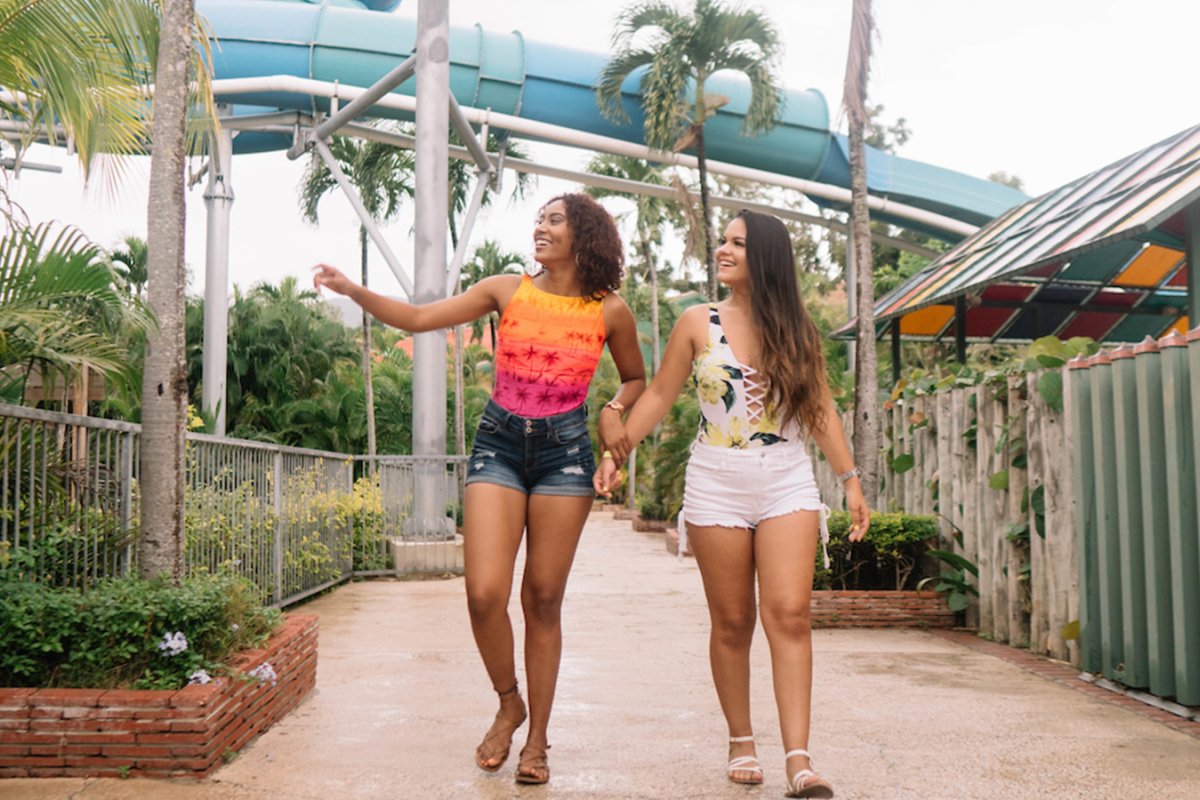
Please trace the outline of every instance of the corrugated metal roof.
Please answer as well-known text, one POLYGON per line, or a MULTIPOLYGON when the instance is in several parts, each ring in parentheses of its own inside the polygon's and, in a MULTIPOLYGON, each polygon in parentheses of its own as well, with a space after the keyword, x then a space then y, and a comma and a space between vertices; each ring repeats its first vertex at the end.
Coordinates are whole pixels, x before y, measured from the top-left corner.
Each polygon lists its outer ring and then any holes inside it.
MULTIPOLYGON (((968 301, 967 336, 976 340, 1022 340, 1071 332, 1111 340, 1157 335, 1180 323, 1186 304, 1182 209, 1200 200, 1200 124, 1007 211, 930 264, 923 271, 876 303, 876 316, 881 334, 891 320, 899 318, 902 336, 934 339, 954 333, 954 303, 961 296, 968 301)), ((838 333, 853 331, 852 322, 838 333)))

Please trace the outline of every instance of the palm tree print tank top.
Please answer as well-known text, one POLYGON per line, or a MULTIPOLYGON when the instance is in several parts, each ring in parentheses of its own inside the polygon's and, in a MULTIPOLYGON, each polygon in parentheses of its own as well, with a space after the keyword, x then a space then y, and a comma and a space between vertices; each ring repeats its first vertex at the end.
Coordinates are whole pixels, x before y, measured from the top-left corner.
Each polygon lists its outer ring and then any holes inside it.
POLYGON ((496 378, 493 399, 506 410, 524 417, 545 417, 576 409, 586 400, 589 385, 600 358, 606 338, 602 301, 579 297, 570 297, 548 293, 537 288, 529 275, 524 275, 518 289, 506 306, 500 322, 495 363, 496 378))
POLYGON ((701 444, 739 449, 753 448, 799 439, 800 429, 794 422, 784 428, 778 415, 766 406, 766 381, 754 368, 739 362, 727 340, 715 305, 709 305, 709 337, 704 349, 693 362, 693 377, 701 415, 697 440, 701 444))

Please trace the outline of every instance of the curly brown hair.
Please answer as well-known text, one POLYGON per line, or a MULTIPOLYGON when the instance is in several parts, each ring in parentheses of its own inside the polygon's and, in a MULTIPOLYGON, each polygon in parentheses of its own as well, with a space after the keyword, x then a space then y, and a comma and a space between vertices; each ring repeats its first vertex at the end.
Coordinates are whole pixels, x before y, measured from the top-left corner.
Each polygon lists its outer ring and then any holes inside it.
POLYGON ((543 207, 559 200, 565 205, 567 220, 572 232, 582 296, 597 299, 620 288, 623 277, 624 253, 623 244, 612 217, 606 209, 591 197, 582 193, 565 193, 550 199, 543 207))

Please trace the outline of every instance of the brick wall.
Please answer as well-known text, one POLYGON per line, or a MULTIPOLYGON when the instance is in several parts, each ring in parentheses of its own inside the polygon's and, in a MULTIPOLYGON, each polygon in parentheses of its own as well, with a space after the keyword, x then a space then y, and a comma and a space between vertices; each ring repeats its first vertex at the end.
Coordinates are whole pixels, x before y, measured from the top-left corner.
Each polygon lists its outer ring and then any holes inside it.
POLYGON ((814 628, 847 627, 908 627, 953 628, 956 623, 956 615, 947 606, 945 598, 940 593, 929 591, 875 591, 819 590, 812 593, 812 624, 814 628))
POLYGON ((291 614, 262 649, 239 653, 229 666, 243 674, 267 662, 278 676, 275 684, 240 678, 221 677, 208 684, 167 691, 67 689, 0 689, 0 777, 85 776, 204 777, 290 711, 315 687, 318 631, 317 615, 291 614))

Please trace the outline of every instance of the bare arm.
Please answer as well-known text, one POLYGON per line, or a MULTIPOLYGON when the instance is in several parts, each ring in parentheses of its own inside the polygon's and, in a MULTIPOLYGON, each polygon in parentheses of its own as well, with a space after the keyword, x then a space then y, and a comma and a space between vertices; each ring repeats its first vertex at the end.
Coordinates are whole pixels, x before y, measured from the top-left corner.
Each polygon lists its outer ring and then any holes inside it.
MULTIPOLYGON (((671 408, 691 372, 692 363, 703 339, 707 321, 706 306, 697 306, 684 312, 673 329, 662 359, 660 370, 644 393, 630 412, 624 427, 628 440, 634 447, 652 430, 671 408)), ((594 487, 598 493, 609 497, 613 488, 619 484, 619 472, 615 460, 602 459, 593 478, 594 487)))
MULTIPOLYGON (((611 294, 604 300, 604 317, 608 337, 607 344, 622 382, 617 392, 611 400, 627 409, 634 406, 645 389, 645 367, 637 336, 636 320, 625 301, 617 295, 611 294)), ((606 405, 600 409, 597 428, 604 449, 611 452, 616 461, 625 461, 633 447, 621 424, 621 411, 606 405)))
MULTIPOLYGON (((854 460, 847 442, 837 409, 827 385, 822 382, 822 405, 824 412, 824 425, 821 429, 812 431, 813 438, 835 473, 839 475, 850 472, 855 467, 854 460)), ((870 510, 865 499, 859 477, 855 476, 846 480, 844 484, 848 510, 851 514, 852 524, 849 537, 851 541, 861 541, 868 530, 870 510)))
POLYGON ((314 287, 319 290, 325 288, 348 297, 383 323, 410 332, 423 332, 445 328, 472 321, 492 311, 500 311, 519 283, 521 277, 512 275, 493 276, 476 283, 462 293, 446 299, 424 304, 413 304, 384 296, 355 283, 334 267, 320 263, 314 269, 314 287))

